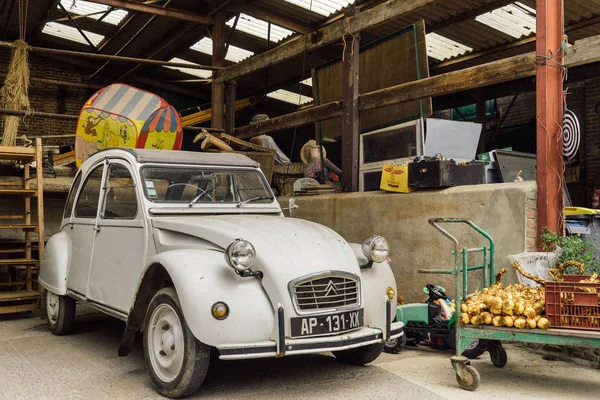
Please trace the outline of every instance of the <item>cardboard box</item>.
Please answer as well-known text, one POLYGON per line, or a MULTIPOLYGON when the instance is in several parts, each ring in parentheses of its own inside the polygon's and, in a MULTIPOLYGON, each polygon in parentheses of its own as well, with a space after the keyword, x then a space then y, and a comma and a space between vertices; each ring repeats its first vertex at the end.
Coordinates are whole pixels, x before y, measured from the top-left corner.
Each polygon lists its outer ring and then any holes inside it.
POLYGON ((404 193, 409 193, 417 189, 408 187, 408 166, 406 165, 384 164, 381 178, 380 189, 393 192, 404 193))

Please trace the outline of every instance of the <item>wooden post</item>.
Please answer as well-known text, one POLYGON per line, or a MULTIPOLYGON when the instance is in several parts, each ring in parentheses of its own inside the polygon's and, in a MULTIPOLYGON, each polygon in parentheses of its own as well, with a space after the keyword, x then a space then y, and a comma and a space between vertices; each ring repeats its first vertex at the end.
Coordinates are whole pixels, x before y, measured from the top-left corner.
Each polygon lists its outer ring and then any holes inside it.
POLYGON ((224 125, 226 133, 233 134, 235 127, 235 116, 236 112, 235 108, 236 96, 236 86, 237 86, 235 81, 230 81, 225 84, 225 118, 224 125))
POLYGON ((538 219, 538 231, 545 227, 559 234, 563 234, 563 220, 564 204, 562 183, 563 179, 562 136, 563 94, 563 72, 560 67, 563 62, 563 0, 536 0, 536 30, 537 34, 536 43, 537 64, 536 71, 536 97, 537 117, 536 140, 538 200, 537 199, 538 219))
MULTIPOLYGON (((346 191, 355 192, 359 190, 359 181, 358 170, 360 125, 359 110, 359 59, 360 37, 358 33, 354 34, 347 33, 344 38, 346 44, 344 48, 343 59, 343 96, 342 121, 342 181, 346 191)), ((359 8, 355 8, 346 12, 346 18, 359 12, 359 8)))
POLYGON ((484 93, 480 92, 477 97, 476 110, 476 118, 477 122, 482 124, 479 141, 477 148, 477 154, 485 152, 486 143, 486 139, 485 135, 486 131, 486 99, 484 93))
MULTIPOLYGON (((212 31, 213 50, 212 59, 214 65, 224 66, 225 56, 224 13, 220 13, 215 16, 214 25, 212 31)), ((211 126, 214 128, 218 128, 222 129, 224 126, 224 105, 225 89, 224 82, 217 82, 213 79, 212 86, 212 122, 211 126)))

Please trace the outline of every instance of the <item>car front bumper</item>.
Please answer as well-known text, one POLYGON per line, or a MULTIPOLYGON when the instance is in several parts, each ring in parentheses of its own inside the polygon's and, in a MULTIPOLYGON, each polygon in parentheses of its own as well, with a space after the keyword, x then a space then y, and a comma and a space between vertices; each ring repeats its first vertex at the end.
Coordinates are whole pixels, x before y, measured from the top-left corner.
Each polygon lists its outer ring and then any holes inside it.
MULTIPOLYGON (((220 359, 227 360, 259 358, 282 357, 286 355, 294 355, 345 350, 383 342, 403 336, 404 322, 391 322, 390 318, 386 318, 386 326, 384 330, 376 328, 366 327, 332 336, 300 338, 286 338, 284 332, 284 312, 280 305, 278 312, 278 327, 279 335, 278 340, 263 341, 254 343, 226 344, 216 346, 220 354, 220 359)), ((391 302, 387 302, 386 312, 391 306, 391 302)))

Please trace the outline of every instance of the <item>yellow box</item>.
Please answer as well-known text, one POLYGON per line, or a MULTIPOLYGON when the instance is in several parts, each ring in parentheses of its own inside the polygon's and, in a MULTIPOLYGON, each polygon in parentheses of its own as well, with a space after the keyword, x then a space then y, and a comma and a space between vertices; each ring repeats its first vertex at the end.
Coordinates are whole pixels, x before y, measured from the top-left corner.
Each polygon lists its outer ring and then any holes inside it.
POLYGON ((410 193, 416 189, 408 187, 408 165, 384 164, 381 178, 380 189, 393 192, 410 193))

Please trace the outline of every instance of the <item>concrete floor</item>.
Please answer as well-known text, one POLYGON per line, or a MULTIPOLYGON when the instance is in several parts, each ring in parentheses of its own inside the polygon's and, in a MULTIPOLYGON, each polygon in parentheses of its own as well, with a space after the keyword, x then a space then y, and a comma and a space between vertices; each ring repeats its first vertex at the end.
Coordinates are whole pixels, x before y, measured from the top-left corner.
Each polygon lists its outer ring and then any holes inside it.
MULTIPOLYGON (((482 384, 476 392, 467 392, 458 388, 448 359, 450 354, 421 347, 409 348, 400 355, 383 354, 375 363, 366 367, 343 366, 328 354, 275 359, 228 362, 218 361, 212 365, 207 379, 195 398, 210 399, 375 399, 487 399, 597 399, 600 392, 600 371, 572 365, 559 361, 545 361, 540 355, 527 352, 521 348, 507 346, 509 363, 503 370, 493 367, 486 356, 472 362, 481 374, 482 384)), ((82 307, 73 334, 61 338, 48 332, 43 321, 34 315, 0 317, 0 399, 161 399, 152 388, 146 371, 141 344, 128 357, 118 358, 117 349, 123 327, 121 322, 99 314, 87 312, 82 307)))

